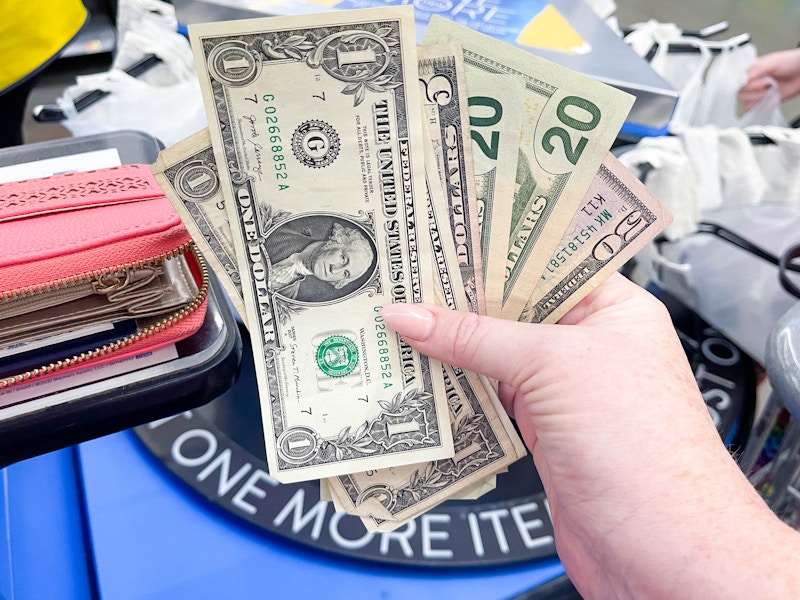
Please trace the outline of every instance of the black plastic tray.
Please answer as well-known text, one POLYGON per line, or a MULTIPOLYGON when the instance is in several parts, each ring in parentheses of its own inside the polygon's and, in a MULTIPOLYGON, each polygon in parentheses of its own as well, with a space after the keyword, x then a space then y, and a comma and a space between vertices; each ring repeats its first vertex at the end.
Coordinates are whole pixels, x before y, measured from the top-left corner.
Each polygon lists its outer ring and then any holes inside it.
MULTIPOLYGON (((47 452, 163 418, 206 404, 228 390, 238 378, 242 356, 242 341, 236 319, 212 272, 205 322, 195 334, 176 344, 179 357, 170 361, 114 377, 0 409, 0 467, 47 452)), ((123 163, 153 163, 162 147, 156 139, 139 132, 123 131, 16 147, 0 151, 0 167, 108 148, 116 148, 123 163)))

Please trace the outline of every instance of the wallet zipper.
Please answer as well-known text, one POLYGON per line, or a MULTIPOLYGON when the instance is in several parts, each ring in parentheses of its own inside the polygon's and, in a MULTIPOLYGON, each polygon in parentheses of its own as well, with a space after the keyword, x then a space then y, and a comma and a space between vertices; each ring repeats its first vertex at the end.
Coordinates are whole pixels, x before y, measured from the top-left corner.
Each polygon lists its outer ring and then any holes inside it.
POLYGON ((34 379, 48 375, 64 369, 88 362, 101 356, 105 357, 124 349, 132 344, 179 323, 194 313, 202 304, 208 295, 209 283, 208 267, 193 242, 189 241, 176 249, 156 256, 120 265, 109 267, 22 288, 2 292, 1 302, 5 302, 62 289, 66 287, 99 280, 118 271, 158 265, 171 258, 190 253, 200 271, 201 282, 198 293, 190 303, 147 327, 113 342, 84 353, 10 377, 0 379, 0 389, 5 389, 15 384, 26 383, 34 379))

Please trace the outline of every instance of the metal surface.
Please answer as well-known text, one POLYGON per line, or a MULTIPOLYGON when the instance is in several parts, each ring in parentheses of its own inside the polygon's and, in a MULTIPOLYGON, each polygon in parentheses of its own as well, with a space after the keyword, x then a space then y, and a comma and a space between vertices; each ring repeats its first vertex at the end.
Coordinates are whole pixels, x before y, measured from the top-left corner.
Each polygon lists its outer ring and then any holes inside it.
POLYGON ((771 333, 768 342, 766 356, 766 365, 768 376, 774 392, 782 401, 783 405, 789 410, 794 418, 800 419, 800 303, 798 303, 780 319, 771 333))
POLYGON ((800 303, 797 303, 782 316, 771 331, 768 339, 765 358, 765 364, 772 392, 754 427, 740 462, 741 467, 775 513, 790 526, 800 530, 800 303))

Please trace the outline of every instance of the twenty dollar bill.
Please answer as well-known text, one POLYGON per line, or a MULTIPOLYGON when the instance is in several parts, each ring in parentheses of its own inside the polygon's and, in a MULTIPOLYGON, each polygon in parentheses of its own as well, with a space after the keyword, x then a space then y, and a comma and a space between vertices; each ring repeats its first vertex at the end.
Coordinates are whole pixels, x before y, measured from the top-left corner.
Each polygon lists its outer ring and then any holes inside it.
POLYGON ((546 262, 569 224, 595 173, 615 138, 633 102, 630 95, 524 51, 434 15, 427 29, 425 43, 456 41, 463 45, 466 68, 486 73, 506 73, 522 76, 525 80, 525 93, 517 100, 524 109, 519 145, 517 186, 506 260, 502 311, 505 318, 517 319, 531 294, 546 262))

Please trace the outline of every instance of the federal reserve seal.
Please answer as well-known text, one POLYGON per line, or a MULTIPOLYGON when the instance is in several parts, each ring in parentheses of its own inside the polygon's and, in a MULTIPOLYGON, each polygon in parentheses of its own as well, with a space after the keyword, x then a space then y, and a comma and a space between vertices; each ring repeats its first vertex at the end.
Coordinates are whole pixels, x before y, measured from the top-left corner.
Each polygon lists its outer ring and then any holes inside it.
POLYGON ((311 168, 321 168, 329 165, 337 158, 340 148, 339 136, 331 125, 321 120, 309 120, 297 127, 292 137, 292 149, 298 161, 311 168))
POLYGON ((316 362, 321 371, 325 374, 331 377, 343 377, 353 372, 358 363, 358 350, 354 342, 342 335, 333 335, 324 339, 317 348, 316 357, 316 362))

